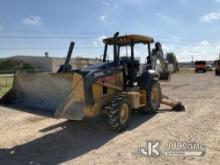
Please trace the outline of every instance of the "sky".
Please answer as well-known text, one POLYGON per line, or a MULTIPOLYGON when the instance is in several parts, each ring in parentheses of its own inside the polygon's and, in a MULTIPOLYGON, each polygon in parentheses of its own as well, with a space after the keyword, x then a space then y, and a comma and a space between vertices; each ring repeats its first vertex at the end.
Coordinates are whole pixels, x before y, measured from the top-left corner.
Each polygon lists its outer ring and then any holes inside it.
MULTIPOLYGON (((75 41, 76 45, 72 56, 78 56, 94 58, 100 58, 103 53, 103 48, 102 39, 111 36, 118 30, 121 34, 140 34, 153 37, 155 41, 161 42, 165 53, 174 51, 179 61, 204 60, 214 60, 219 57, 220 49, 220 0, 79 0, 81 1, 68 0, 0 0, 0 58, 17 55, 23 55, 44 56, 45 51, 49 51, 49 56, 62 57, 66 56, 70 41, 75 41)), ((147 54, 146 46, 137 46, 135 49, 136 56, 140 56, 143 61, 147 54)), ((121 55, 125 54, 124 50, 121 55)))

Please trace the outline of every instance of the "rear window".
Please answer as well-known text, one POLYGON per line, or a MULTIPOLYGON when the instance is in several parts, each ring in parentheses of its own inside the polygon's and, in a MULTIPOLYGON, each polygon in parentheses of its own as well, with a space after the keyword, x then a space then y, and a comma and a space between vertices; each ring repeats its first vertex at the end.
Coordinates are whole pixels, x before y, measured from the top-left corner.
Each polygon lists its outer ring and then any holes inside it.
POLYGON ((198 65, 206 65, 206 61, 196 61, 195 64, 198 65))

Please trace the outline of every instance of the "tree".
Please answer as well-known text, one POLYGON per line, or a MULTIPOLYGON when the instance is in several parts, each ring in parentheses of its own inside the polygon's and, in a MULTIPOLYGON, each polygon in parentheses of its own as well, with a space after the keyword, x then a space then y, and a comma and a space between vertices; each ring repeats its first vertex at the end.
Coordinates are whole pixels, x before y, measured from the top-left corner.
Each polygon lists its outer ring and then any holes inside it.
POLYGON ((8 59, 4 60, 1 60, 0 63, 0 70, 8 71, 12 72, 21 71, 26 71, 30 72, 28 71, 32 72, 36 71, 35 67, 29 63, 24 62, 21 60, 8 59))

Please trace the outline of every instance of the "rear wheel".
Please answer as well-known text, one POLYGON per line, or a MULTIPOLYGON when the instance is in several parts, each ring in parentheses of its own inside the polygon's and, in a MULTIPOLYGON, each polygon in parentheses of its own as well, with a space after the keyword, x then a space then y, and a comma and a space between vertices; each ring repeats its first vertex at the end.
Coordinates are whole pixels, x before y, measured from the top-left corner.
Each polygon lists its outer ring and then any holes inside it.
POLYGON ((121 131, 126 129, 129 123, 130 119, 131 112, 131 108, 130 103, 128 99, 125 95, 120 95, 113 97, 113 98, 110 104, 107 109, 108 124, 110 125, 111 129, 117 131, 121 131))
POLYGON ((150 113, 156 113, 160 106, 161 98, 161 89, 160 85, 158 81, 153 80, 150 85, 148 89, 147 90, 147 101, 146 108, 143 109, 144 112, 152 114, 150 113))

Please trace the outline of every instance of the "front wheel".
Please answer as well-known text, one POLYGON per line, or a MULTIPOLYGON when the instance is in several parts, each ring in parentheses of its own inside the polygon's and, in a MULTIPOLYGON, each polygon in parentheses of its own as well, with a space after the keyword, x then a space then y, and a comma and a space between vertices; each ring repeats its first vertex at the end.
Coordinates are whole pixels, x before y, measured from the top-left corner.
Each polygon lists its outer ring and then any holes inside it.
POLYGON ((108 119, 108 123, 112 130, 116 131, 120 131, 125 130, 128 126, 130 120, 131 110, 131 106, 128 98, 124 95, 120 95, 113 97, 113 98, 109 106, 108 107, 107 115, 108 119))
POLYGON ((147 91, 147 101, 146 106, 143 110, 144 112, 149 113, 156 113, 160 106, 162 96, 161 92, 161 88, 159 83, 160 82, 153 80, 150 84, 148 89, 146 89, 147 91))

